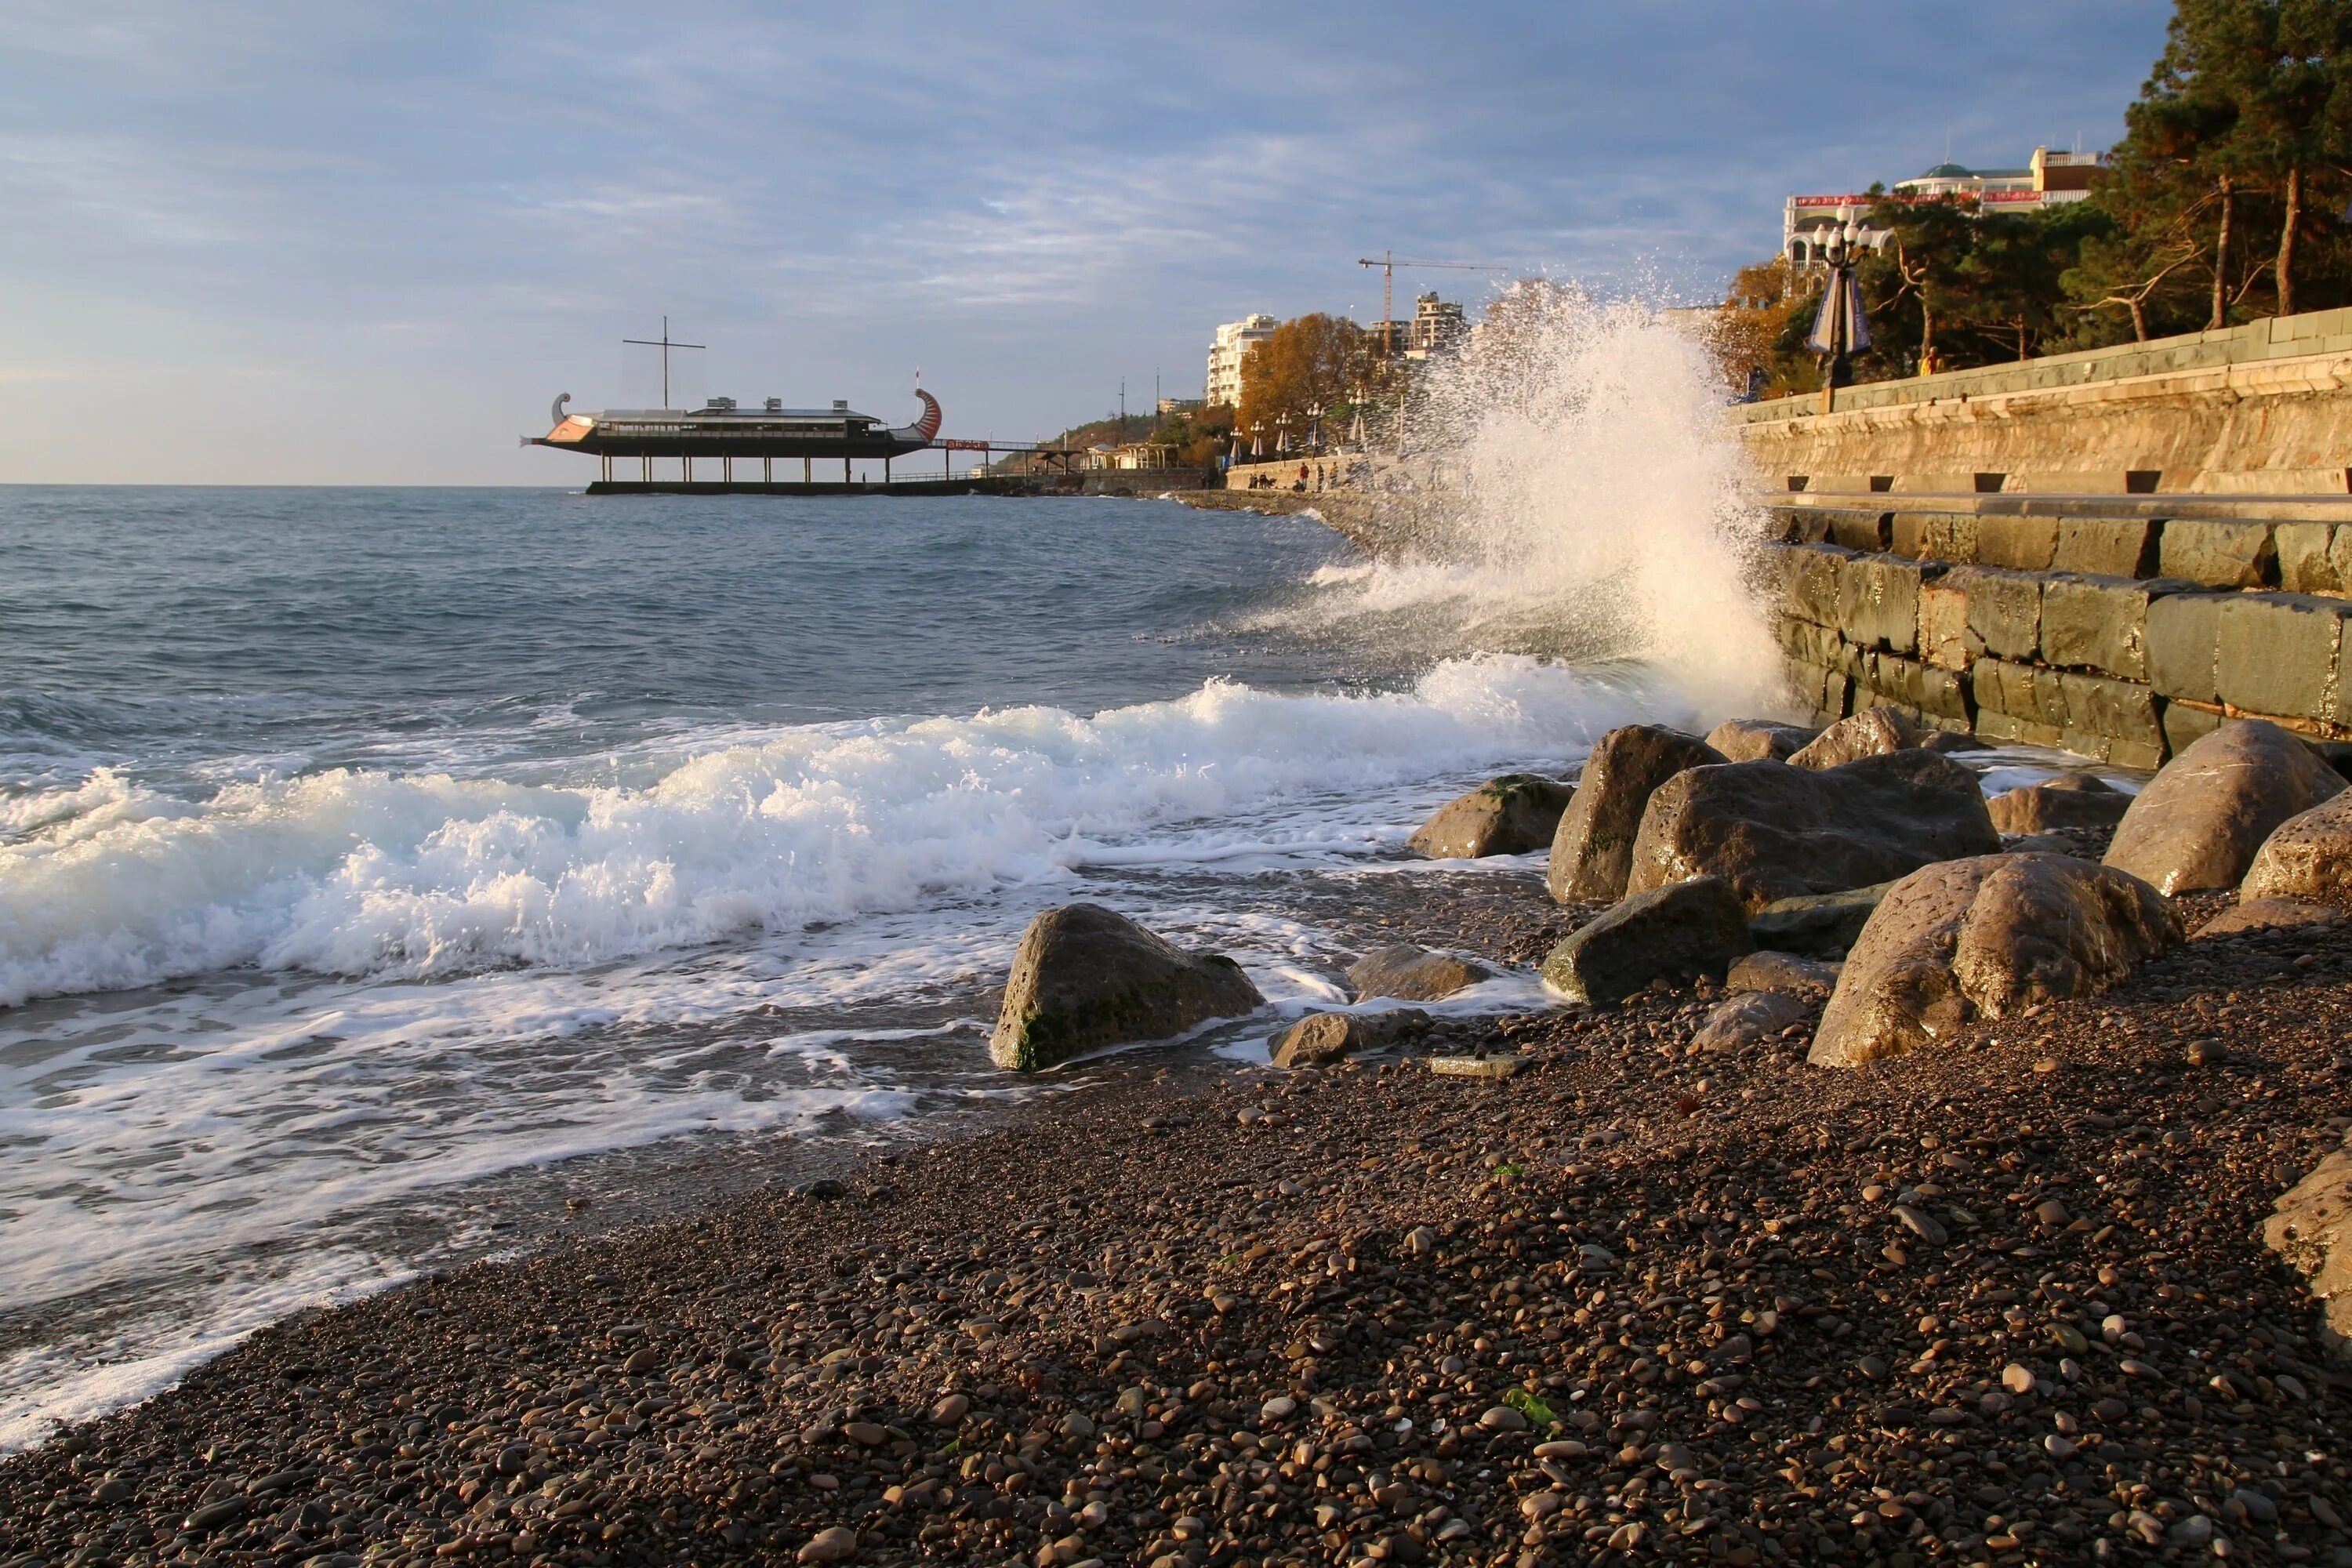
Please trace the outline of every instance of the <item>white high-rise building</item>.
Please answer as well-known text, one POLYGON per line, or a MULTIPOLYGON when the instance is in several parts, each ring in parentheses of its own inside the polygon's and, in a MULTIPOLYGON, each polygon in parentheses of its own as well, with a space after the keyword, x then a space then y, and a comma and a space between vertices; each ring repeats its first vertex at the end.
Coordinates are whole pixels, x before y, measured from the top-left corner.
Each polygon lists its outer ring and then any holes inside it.
POLYGON ((1207 405, 1238 406, 1242 394, 1242 367, 1248 353, 1272 334, 1278 322, 1270 314, 1254 313, 1241 321, 1218 326, 1208 358, 1204 396, 1207 405))

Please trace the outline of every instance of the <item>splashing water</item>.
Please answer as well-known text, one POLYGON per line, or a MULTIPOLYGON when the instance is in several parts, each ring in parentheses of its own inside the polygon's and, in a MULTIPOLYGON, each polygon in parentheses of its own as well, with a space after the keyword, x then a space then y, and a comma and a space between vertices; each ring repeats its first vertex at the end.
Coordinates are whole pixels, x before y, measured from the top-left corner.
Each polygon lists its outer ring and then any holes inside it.
POLYGON ((1373 565, 1325 568, 1313 582, 1324 593, 1313 614, 1376 618, 1395 633, 1434 640, 1428 653, 1504 648, 1587 663, 1622 658, 1649 664, 1684 688, 1701 712, 1777 710, 1788 703, 1755 578, 1767 519, 1748 500, 1745 458, 1721 416, 1720 375, 1706 345, 1686 327, 1641 301, 1597 302, 1580 291, 1545 282, 1520 282, 1497 299, 1475 343, 1435 369, 1411 410, 1409 455, 1374 478, 1411 487, 1393 508, 1407 518, 1407 549, 1373 565))

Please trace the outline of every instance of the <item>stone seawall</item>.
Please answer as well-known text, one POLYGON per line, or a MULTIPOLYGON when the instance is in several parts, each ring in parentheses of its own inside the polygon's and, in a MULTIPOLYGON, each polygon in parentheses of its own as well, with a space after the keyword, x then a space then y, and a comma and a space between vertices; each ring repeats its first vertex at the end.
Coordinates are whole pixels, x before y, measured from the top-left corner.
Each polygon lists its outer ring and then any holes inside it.
POLYGON ((1809 493, 2347 494, 2352 476, 2352 309, 2253 321, 2221 331, 1839 390, 1833 412, 1822 413, 1817 394, 1733 407, 1728 416, 1768 488, 1809 493))
POLYGON ((2009 514, 1809 506, 1776 509, 1781 538, 1767 551, 1778 637, 1799 700, 1823 720, 1885 703, 1906 710, 1936 728, 2051 746, 2136 767, 2153 767, 2229 717, 2263 716, 2319 740, 2352 740, 2352 522, 2009 514))

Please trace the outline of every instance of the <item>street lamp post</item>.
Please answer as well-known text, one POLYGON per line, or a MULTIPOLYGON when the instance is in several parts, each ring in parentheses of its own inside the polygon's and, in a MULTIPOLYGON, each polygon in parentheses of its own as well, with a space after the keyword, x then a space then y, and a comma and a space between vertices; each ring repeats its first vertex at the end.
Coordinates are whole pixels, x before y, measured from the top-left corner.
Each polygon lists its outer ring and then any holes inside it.
POLYGON ((1866 315, 1859 293, 1853 258, 1861 234, 1850 209, 1841 209, 1841 222, 1830 230, 1825 249, 1829 276, 1819 311, 1807 345, 1825 357, 1822 413, 1833 412, 1835 388, 1851 383, 1851 356, 1869 348, 1871 341, 1866 315))

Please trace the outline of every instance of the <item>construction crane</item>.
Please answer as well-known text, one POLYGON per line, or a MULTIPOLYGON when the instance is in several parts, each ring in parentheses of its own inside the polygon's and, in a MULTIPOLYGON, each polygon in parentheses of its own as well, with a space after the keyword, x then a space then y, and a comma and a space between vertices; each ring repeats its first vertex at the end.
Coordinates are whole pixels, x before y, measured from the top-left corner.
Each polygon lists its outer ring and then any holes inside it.
POLYGON ((1501 271, 1512 270, 1507 265, 1419 260, 1396 261, 1391 252, 1384 252, 1381 258, 1359 258, 1358 265, 1364 268, 1380 268, 1383 273, 1382 335, 1384 363, 1393 358, 1392 331, 1392 273, 1397 268, 1501 271))

